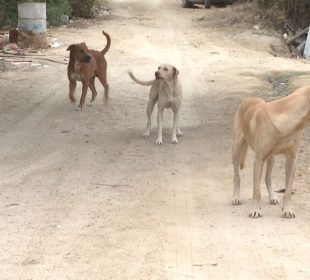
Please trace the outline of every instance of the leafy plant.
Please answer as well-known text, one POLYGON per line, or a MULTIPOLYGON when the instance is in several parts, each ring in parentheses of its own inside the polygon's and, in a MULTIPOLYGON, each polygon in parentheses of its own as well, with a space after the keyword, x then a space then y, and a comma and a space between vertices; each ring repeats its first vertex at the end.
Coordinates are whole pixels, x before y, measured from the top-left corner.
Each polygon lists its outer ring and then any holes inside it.
POLYGON ((7 25, 12 26, 16 26, 17 22, 17 0, 9 0, 11 1, 4 0, 0 0, 0 26, 4 26, 7 25))
POLYGON ((68 0, 47 0, 47 19, 49 24, 55 26, 62 25, 63 23, 63 15, 71 15, 72 9, 70 4, 68 0))
POLYGON ((94 13, 94 7, 98 4, 98 0, 70 0, 73 10, 73 14, 77 16, 89 18, 89 17, 93 17, 94 13))
POLYGON ((294 26, 299 27, 307 27, 310 23, 310 0, 257 0, 258 5, 262 8, 266 10, 268 17, 272 19, 275 25, 281 25, 285 22, 290 21, 294 26))
POLYGON ((47 8, 47 20, 49 24, 55 26, 63 24, 63 20, 62 15, 71 15, 72 9, 69 0, 46 0, 48 1, 42 0, 9 0, 11 1, 4 0, 0 0, 0 26, 8 25, 11 26, 17 26, 18 12, 18 2, 22 3, 41 2, 46 2, 47 8))

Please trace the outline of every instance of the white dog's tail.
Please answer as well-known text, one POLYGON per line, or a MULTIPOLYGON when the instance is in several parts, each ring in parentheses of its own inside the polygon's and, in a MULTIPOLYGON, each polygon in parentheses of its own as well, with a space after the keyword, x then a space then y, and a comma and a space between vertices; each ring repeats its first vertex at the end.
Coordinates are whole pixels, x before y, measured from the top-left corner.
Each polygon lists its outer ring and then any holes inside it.
POLYGON ((130 71, 128 71, 128 75, 130 76, 132 80, 141 85, 148 86, 149 86, 153 85, 154 81, 155 80, 147 81, 142 81, 136 78, 132 72, 130 71))
POLYGON ((248 145, 245 140, 244 142, 241 149, 240 160, 240 169, 242 170, 244 167, 247 154, 248 146, 248 145))

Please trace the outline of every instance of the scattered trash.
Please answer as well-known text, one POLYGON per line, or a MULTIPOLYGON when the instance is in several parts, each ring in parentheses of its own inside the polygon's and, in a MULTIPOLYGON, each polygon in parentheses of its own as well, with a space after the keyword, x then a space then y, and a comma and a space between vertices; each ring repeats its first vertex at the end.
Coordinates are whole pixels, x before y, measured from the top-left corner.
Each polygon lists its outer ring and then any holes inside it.
POLYGON ((51 44, 51 48, 57 48, 61 47, 61 43, 57 42, 55 42, 51 44))
POLYGON ((8 43, 10 44, 4 43, 0 44, 0 52, 9 53, 14 53, 18 52, 19 49, 17 44, 13 43, 8 43))
POLYGON ((58 39, 57 38, 53 38, 52 41, 52 43, 50 45, 51 48, 60 48, 62 45, 62 43, 58 41, 58 39))
POLYGON ((10 39, 8 38, 10 38, 9 33, 7 33, 3 35, 4 42, 6 43, 10 43, 10 39))
POLYGON ((95 13, 95 16, 98 17, 106 17, 110 15, 110 12, 108 7, 102 6, 104 7, 98 7, 95 13))
POLYGON ((211 51, 210 54, 216 55, 220 55, 220 52, 216 51, 211 51))
POLYGON ((11 203, 13 204, 9 204, 4 207, 6 207, 19 206, 19 204, 15 203, 11 203))
POLYGON ((61 18, 61 20, 64 25, 68 25, 68 24, 70 20, 68 15, 63 15, 61 18))
POLYGON ((32 62, 31 67, 42 67, 43 65, 39 63, 33 63, 32 62))
MULTIPOLYGON (((307 38, 304 44, 304 57, 306 58, 310 58, 310 38, 309 31, 307 37, 307 38)), ((307 30, 310 30, 310 26, 309 29, 307 30)))
MULTIPOLYGON (((308 31, 309 31, 309 27, 308 27, 303 30, 294 33, 297 33, 289 38, 288 34, 287 37, 286 43, 288 46, 292 54, 297 57, 303 57, 303 56, 307 57, 306 43, 308 31), (306 53, 303 52, 306 50, 306 53)), ((309 57, 310 55, 310 49, 309 51, 309 57)), ((310 46, 310 41, 309 44, 310 46)))
POLYGON ((11 29, 9 32, 9 43, 18 43, 18 30, 14 29, 11 29))
POLYGON ((2 33, 2 35, 0 32, 0 49, 4 44, 5 46, 8 42, 9 44, 9 42, 6 37, 6 33, 2 33))

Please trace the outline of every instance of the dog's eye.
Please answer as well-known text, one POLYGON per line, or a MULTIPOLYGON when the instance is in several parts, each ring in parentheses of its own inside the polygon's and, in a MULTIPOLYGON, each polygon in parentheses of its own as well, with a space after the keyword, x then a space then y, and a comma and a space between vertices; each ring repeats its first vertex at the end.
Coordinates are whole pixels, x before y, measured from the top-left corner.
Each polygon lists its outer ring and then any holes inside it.
POLYGON ((84 52, 83 48, 81 51, 80 49, 80 53, 84 53, 84 52))

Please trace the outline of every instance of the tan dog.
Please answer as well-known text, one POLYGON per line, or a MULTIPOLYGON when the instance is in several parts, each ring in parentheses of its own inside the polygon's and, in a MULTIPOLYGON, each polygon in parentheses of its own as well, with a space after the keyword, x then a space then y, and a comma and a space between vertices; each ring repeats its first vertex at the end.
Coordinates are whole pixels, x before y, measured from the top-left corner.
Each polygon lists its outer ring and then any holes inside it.
POLYGON ((69 98, 72 103, 76 101, 74 94, 76 86, 76 81, 81 81, 83 85, 82 88, 82 93, 79 106, 78 107, 79 110, 83 110, 84 105, 88 87, 90 88, 92 93, 92 97, 90 105, 92 105, 95 100, 97 93, 95 86, 95 76, 99 79, 104 88, 104 94, 106 101, 108 98, 109 90, 109 86, 107 82, 107 64, 106 60, 104 56, 109 49, 111 44, 111 40, 109 35, 103 31, 103 33, 107 39, 107 43, 105 47, 102 51, 90 50, 87 47, 85 43, 70 45, 67 49, 70 53, 70 57, 68 66, 69 92, 69 98))
POLYGON ((303 87, 286 97, 271 102, 267 102, 258 98, 248 98, 241 104, 235 116, 234 129, 234 139, 232 155, 232 159, 234 167, 234 190, 232 204, 236 205, 240 204, 240 183, 239 168, 243 168, 248 145, 255 151, 252 210, 249 217, 256 218, 261 217, 261 199, 260 184, 263 165, 267 161, 267 168, 265 180, 269 195, 270 204, 278 204, 279 201, 272 188, 271 174, 274 162, 274 156, 278 154, 284 154, 286 158, 286 165, 285 194, 284 194, 282 211, 285 218, 294 218, 295 215, 291 207, 290 198, 292 191, 298 152, 303 131, 304 128, 310 125, 310 87, 303 87))
POLYGON ((139 80, 129 71, 128 73, 132 80, 139 84, 146 86, 151 86, 147 108, 147 115, 148 119, 147 124, 147 129, 143 136, 147 138, 150 134, 151 122, 151 117, 154 106, 158 101, 158 113, 157 117, 158 125, 158 136, 156 144, 162 144, 162 134, 163 112, 165 108, 171 108, 174 113, 172 135, 172 144, 178 144, 177 136, 181 137, 183 134, 180 129, 179 124, 179 119, 180 111, 182 100, 182 88, 178 78, 179 71, 173 66, 168 64, 161 64, 155 74, 155 79, 150 81, 143 81, 139 80))

